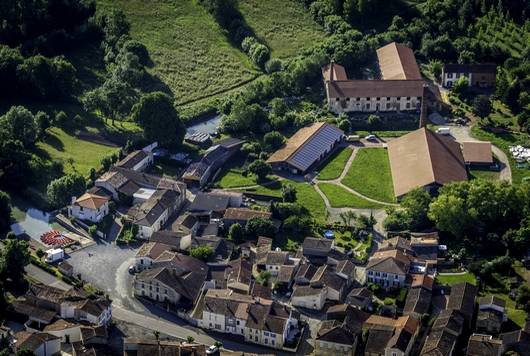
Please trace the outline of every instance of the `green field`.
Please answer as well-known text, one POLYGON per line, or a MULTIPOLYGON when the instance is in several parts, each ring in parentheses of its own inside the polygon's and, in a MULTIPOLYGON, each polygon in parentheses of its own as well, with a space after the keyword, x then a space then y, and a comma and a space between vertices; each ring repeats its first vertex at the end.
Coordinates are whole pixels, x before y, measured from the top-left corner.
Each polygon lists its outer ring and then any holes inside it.
POLYGON ((436 278, 437 283, 441 284, 450 285, 451 285, 463 282, 468 282, 475 285, 477 284, 477 282, 474 274, 467 272, 467 273, 455 275, 442 275, 438 274, 436 278))
POLYGON ((496 146, 503 150, 508 157, 512 173, 512 179, 513 183, 519 183, 524 179, 530 177, 530 167, 524 168, 518 168, 509 151, 509 146, 519 145, 528 140, 528 135, 520 133, 514 133, 510 132, 495 134, 487 131, 477 126, 473 126, 471 130, 472 135, 476 138, 483 141, 489 141, 496 146))
POLYGON ((352 189, 370 198, 385 202, 395 202, 390 167, 387 150, 382 148, 369 148, 365 149, 360 149, 357 153, 349 170, 342 183, 352 189))
POLYGON ((519 26, 509 19, 500 17, 497 13, 492 13, 478 19, 474 26, 475 37, 480 41, 487 44, 494 44, 510 53, 513 57, 520 57, 530 39, 530 34, 523 26, 519 26))
POLYGON ((325 221, 326 217, 326 209, 325 204, 321 196, 316 191, 314 187, 307 183, 302 183, 288 182, 294 185, 297 191, 297 202, 309 210, 315 219, 320 222, 325 221))
POLYGON ((271 50, 273 57, 282 58, 287 58, 303 54, 304 50, 310 48, 316 42, 324 39, 325 34, 323 30, 311 17, 308 11, 299 1, 291 0, 239 0, 239 8, 246 21, 255 32, 258 37, 264 41, 271 50))
POLYGON ((349 192, 340 186, 330 183, 319 183, 318 186, 326 196, 329 200, 330 204, 333 208, 345 208, 368 209, 379 209, 384 208, 379 204, 370 202, 360 197, 349 192))
POLYGON ((118 7, 124 11, 131 25, 131 36, 145 45, 148 49, 154 66, 147 70, 161 81, 152 83, 152 90, 171 90, 178 105, 217 94, 238 86, 255 78, 259 73, 244 53, 231 45, 219 26, 209 14, 194 0, 167 1, 153 0, 148 2, 141 0, 96 0, 100 8, 118 7))
POLYGON ((349 148, 345 148, 335 152, 324 164, 318 175, 318 180, 331 180, 339 178, 345 166, 353 151, 349 148))
POLYGON ((477 179, 490 180, 494 181, 499 180, 500 174, 500 173, 495 171, 485 170, 471 169, 469 172, 471 180, 472 179, 477 179))
POLYGON ((65 173, 76 171, 83 175, 87 175, 91 168, 99 168, 101 159, 107 155, 118 151, 118 148, 99 144, 88 141, 82 140, 68 134, 61 129, 57 128, 52 128, 48 130, 48 135, 43 141, 37 144, 37 148, 42 151, 44 157, 54 161, 58 161, 63 162, 65 173))

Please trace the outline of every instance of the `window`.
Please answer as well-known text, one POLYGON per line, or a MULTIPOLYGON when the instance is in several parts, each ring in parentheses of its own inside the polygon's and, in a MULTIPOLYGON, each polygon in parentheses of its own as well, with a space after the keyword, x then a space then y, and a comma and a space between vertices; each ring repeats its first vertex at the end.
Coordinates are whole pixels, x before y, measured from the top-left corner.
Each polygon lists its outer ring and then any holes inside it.
POLYGON ((369 271, 368 273, 369 275, 373 275, 373 271, 369 271))
POLYGON ((221 325, 219 324, 215 324, 215 328, 219 330, 221 330, 221 325))
POLYGON ((451 73, 447 73, 447 78, 452 78, 453 76, 453 74, 451 73))
POLYGON ((264 332, 265 337, 266 336, 269 336, 269 333, 268 332, 264 332))
POLYGON ((376 100, 379 101, 380 99, 380 97, 377 97, 376 100))
POLYGON ((347 99, 346 97, 346 101, 350 101, 350 100, 349 96, 347 99))
POLYGON ((386 106, 387 109, 390 109, 391 108, 391 104, 389 103, 387 103, 386 106))
POLYGON ((268 344, 268 340, 266 337, 264 340, 265 345, 266 344, 268 344))
POLYGON ((410 100, 412 98, 408 97, 407 96, 406 100, 410 100))
POLYGON ((380 276, 380 272, 376 272, 375 274, 378 278, 380 276))
POLYGON ((369 111, 370 107, 370 103, 367 103, 366 105, 366 109, 368 109, 369 111))
POLYGON ((406 108, 409 109, 410 107, 410 103, 407 102, 406 104, 406 108))
POLYGON ((240 321, 238 319, 236 322, 237 325, 240 325, 240 321))
POLYGON ((388 102, 389 101, 392 99, 389 97, 386 98, 388 102))
POLYGON ((273 345, 275 345, 275 341, 273 338, 271 341, 272 346, 273 345))
POLYGON ((360 101, 360 98, 358 97, 357 96, 356 101, 360 101))
POLYGON ((370 97, 366 97, 366 100, 370 100, 370 97))
POLYGON ((341 98, 338 98, 334 99, 338 102, 340 99, 341 98))
POLYGON ((397 276, 396 274, 394 277, 395 280, 398 280, 399 278, 398 274, 397 276))
POLYGON ((255 338, 255 342, 258 342, 258 337, 256 334, 255 338))
POLYGON ((140 264, 144 265, 142 264, 144 264, 144 260, 142 259, 140 259, 140 264))
POLYGON ((397 356, 397 352, 392 352, 392 356, 397 356))

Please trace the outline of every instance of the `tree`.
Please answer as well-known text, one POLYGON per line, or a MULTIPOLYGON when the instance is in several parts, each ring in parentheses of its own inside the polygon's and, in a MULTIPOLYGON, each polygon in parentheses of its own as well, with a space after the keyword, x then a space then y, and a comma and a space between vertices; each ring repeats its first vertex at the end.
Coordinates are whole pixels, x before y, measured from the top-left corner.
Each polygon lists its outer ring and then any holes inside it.
POLYGON ((132 118, 144 129, 144 136, 147 140, 154 141, 158 141, 161 146, 172 146, 181 144, 185 134, 185 127, 174 106, 171 98, 166 94, 159 92, 155 92, 144 95, 141 99, 140 102, 133 107, 132 118))
POLYGON ((297 191, 295 186, 291 184, 286 184, 282 186, 282 198, 283 202, 290 203, 295 202, 296 200, 297 191))
POLYGON ((25 241, 17 239, 13 240, 5 240, 4 247, 0 252, 0 280, 5 281, 8 277, 14 282, 18 282, 23 280, 24 268, 30 261, 29 244, 25 241))
POLYGON ((285 139, 283 135, 280 132, 276 131, 273 131, 266 133, 263 138, 264 145, 269 152, 274 151, 281 147, 283 144, 285 139))
POLYGON ((442 62, 438 60, 431 60, 429 63, 429 67, 430 71, 433 75, 435 79, 439 81, 441 78, 441 76, 443 68, 442 62))
POLYGON ((270 101, 271 110, 271 114, 275 116, 284 116, 287 112, 289 109, 283 98, 275 98, 270 101))
POLYGON ((516 297, 516 301, 518 305, 528 312, 529 310, 530 312, 530 288, 527 284, 523 284, 518 287, 516 297))
POLYGON ((103 85, 87 93, 84 98, 84 106, 87 111, 98 111, 103 115, 105 119, 110 118, 113 125, 115 120, 124 120, 130 113, 134 103, 137 99, 137 93, 131 85, 127 81, 111 76, 103 85))
POLYGON ((229 229, 228 238, 237 243, 242 242, 244 239, 245 232, 243 227, 238 223, 234 223, 236 224, 231 225, 229 229))
POLYGON ((37 355, 32 351, 27 349, 23 349, 18 351, 17 350, 16 356, 33 356, 37 355))
POLYGON ((9 227, 11 223, 11 202, 10 198, 8 194, 2 191, 0 191, 0 231, 2 232, 6 231, 9 227))
POLYGON ((49 183, 47 189, 47 195, 48 201, 53 207, 57 208, 62 207, 70 203, 71 198, 75 196, 76 197, 83 193, 86 188, 86 183, 84 177, 77 173, 71 173, 60 178, 54 180, 49 183))
POLYGON ((186 340, 188 341, 186 342, 190 344, 193 343, 195 340, 193 336, 187 336, 186 340))
POLYGON ((420 231, 432 226, 432 222, 429 219, 427 215, 430 202, 431 204, 432 198, 428 192, 421 188, 417 188, 408 193, 404 198, 401 203, 401 207, 405 210, 410 218, 410 224, 409 229, 412 231, 420 231))
POLYGON ((349 120, 348 119, 344 119, 338 122, 338 128, 347 133, 351 130, 351 124, 349 120))
POLYGON ((258 180, 262 181, 265 180, 268 175, 272 173, 272 169, 270 165, 264 161, 258 159, 251 163, 248 168, 249 171, 257 176, 258 180))
POLYGON ((38 248, 36 252, 36 255, 41 261, 42 259, 46 254, 42 248, 38 248))
POLYGON ((451 91, 455 96, 460 97, 465 94, 468 88, 468 80, 466 77, 462 76, 452 85, 451 91))
POLYGON ((190 250, 190 256, 198 259, 202 261, 206 262, 210 261, 213 257, 214 256, 214 252, 211 246, 206 245, 202 245, 197 247, 190 250))
POLYGON ((39 133, 39 128, 34 116, 29 110, 22 106, 13 106, 7 113, 0 118, 0 129, 2 140, 18 140, 27 148, 33 146, 37 140, 39 133))
POLYGON ((374 114, 370 114, 368 117, 368 124, 369 124, 371 128, 375 129, 376 128, 383 123, 383 119, 378 115, 374 114))
POLYGON ((276 233, 276 229, 274 225, 271 220, 266 219, 259 217, 254 217, 249 220, 246 225, 245 228, 246 237, 249 239, 254 239, 260 236, 272 237, 276 233))
POLYGON ((483 119, 490 115, 492 111, 492 107, 491 102, 488 96, 484 95, 478 95, 473 101, 473 111, 476 115, 482 119, 483 119))

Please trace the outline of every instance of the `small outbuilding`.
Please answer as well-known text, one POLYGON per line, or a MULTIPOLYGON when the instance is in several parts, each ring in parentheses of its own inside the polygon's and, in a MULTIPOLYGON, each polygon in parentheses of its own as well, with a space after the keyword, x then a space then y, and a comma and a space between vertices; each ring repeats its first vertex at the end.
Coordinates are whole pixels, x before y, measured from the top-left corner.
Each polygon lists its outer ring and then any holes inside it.
POLYGON ((493 163, 492 147, 491 142, 462 142, 462 150, 465 163, 470 166, 490 167, 493 163))

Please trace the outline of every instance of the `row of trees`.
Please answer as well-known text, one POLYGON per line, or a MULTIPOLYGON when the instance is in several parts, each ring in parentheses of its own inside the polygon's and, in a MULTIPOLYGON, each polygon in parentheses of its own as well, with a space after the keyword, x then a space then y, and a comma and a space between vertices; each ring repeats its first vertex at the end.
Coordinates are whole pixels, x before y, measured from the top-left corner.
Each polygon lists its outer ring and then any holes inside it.
POLYGON ((227 30, 230 40, 244 51, 255 64, 261 68, 265 68, 266 63, 270 57, 270 51, 268 47, 259 41, 250 27, 246 23, 244 18, 237 7, 237 0, 199 0, 202 5, 216 20, 223 28, 227 30))
POLYGON ((505 252, 513 256, 521 256, 530 246, 530 183, 526 182, 516 186, 505 182, 494 182, 483 180, 475 180, 467 182, 452 183, 441 188, 439 194, 436 198, 432 198, 425 192, 418 189, 408 194, 403 200, 400 208, 392 208, 388 210, 388 216, 384 223, 386 230, 408 230, 417 231, 435 227, 446 234, 457 246, 464 240, 471 251, 487 254, 501 255, 505 252))

